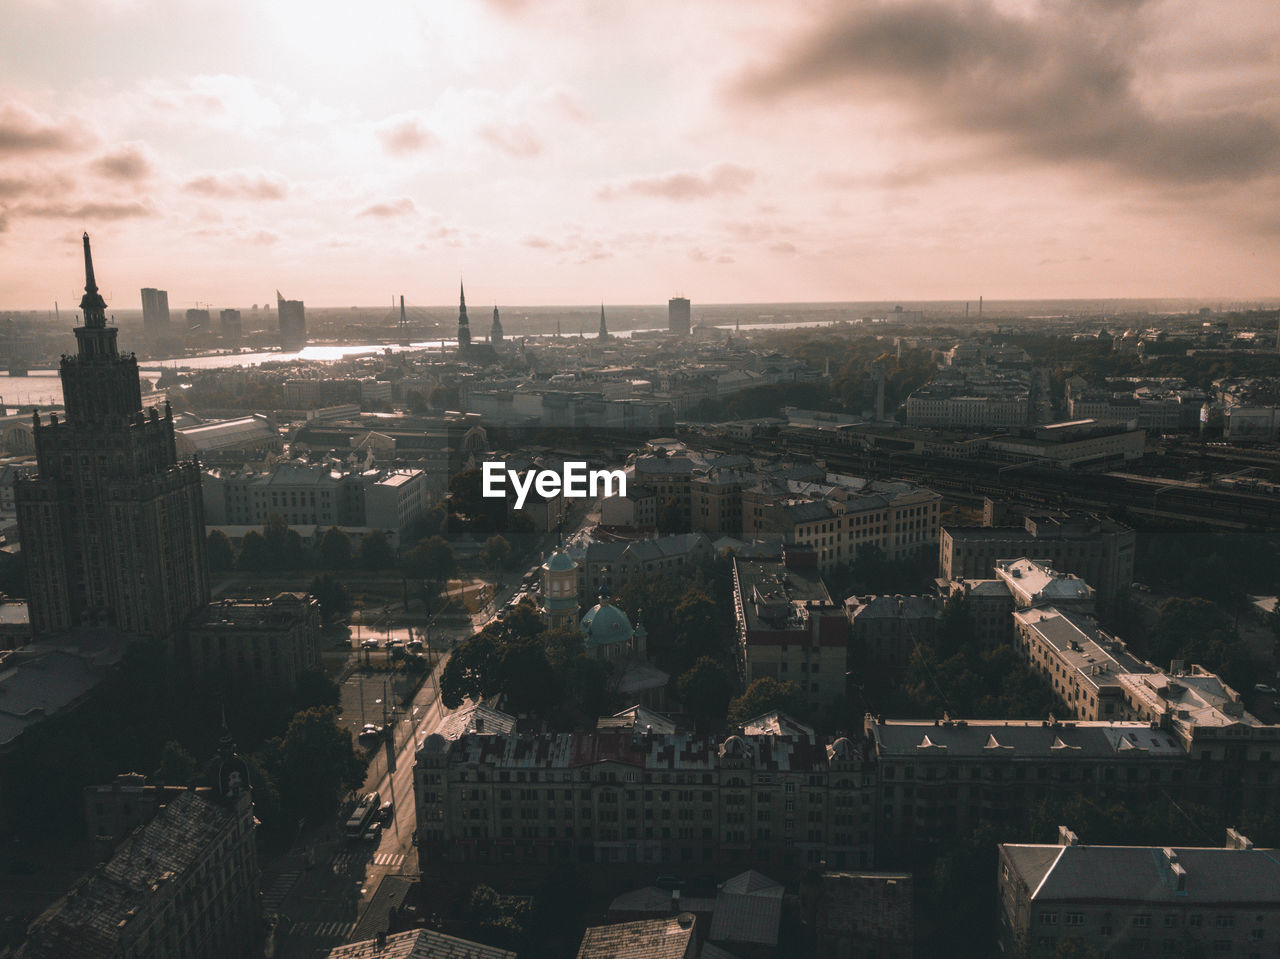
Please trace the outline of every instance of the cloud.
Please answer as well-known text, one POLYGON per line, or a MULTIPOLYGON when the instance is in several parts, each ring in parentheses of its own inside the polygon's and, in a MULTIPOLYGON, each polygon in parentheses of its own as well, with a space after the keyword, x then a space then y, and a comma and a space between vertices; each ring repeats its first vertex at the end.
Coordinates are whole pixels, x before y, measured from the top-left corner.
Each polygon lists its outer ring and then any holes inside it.
POLYGON ((390 118, 375 128, 374 132, 381 144, 384 151, 391 155, 400 156, 419 152, 439 145, 440 140, 416 115, 407 114, 390 118))
POLYGON ((771 252, 786 255, 795 255, 798 251, 797 247, 792 243, 785 241, 779 241, 772 244, 769 248, 771 252))
POLYGON ((258 82, 248 77, 220 74, 195 76, 176 84, 152 82, 142 87, 140 105, 170 116, 178 115, 189 124, 199 123, 228 131, 243 132, 247 129, 261 130, 280 126, 284 118, 284 112, 275 97, 261 92, 258 82))
POLYGON ((153 166, 144 149, 139 144, 125 144, 103 154, 91 162, 90 168, 93 172, 105 178, 123 181, 138 181, 146 178, 151 174, 153 166))
POLYGON ((408 215, 416 212, 416 206, 413 200, 405 195, 391 200, 378 202, 365 207, 355 215, 362 217, 378 217, 383 218, 408 215))
POLYGON ((524 246, 535 249, 556 249, 557 245, 547 238, 542 236, 528 235, 523 238, 521 242, 524 246))
POLYGON ((740 193, 755 180, 754 170, 723 162, 705 173, 677 172, 659 176, 638 178, 615 185, 607 185, 596 192, 600 199, 613 199, 623 195, 632 195, 656 197, 679 201, 692 200, 725 193, 740 193))
POLYGON ((288 181, 282 176, 259 170, 239 169, 199 175, 184 183, 182 189, 187 192, 212 198, 226 199, 281 200, 286 197, 289 187, 288 181))
POLYGON ((771 63, 740 75, 733 94, 750 103, 776 105, 778 99, 798 94, 816 94, 828 108, 832 100, 850 103, 886 102, 906 107, 914 120, 930 132, 945 130, 985 138, 1019 156, 1045 162, 1092 161, 1128 177, 1178 183, 1207 183, 1266 174, 1280 169, 1280 125, 1275 117, 1232 108, 1209 112, 1158 112, 1143 101, 1135 68, 1147 26, 1137 12, 1143 4, 1094 0, 1085 16, 1072 4, 1044 4, 1027 14, 1007 14, 992 0, 944 3, 939 0, 907 0, 832 7, 824 20, 771 63))
POLYGON ((60 204, 26 205, 19 207, 14 211, 25 216, 43 218, 109 221, 151 216, 155 213, 147 204, 136 201, 122 203, 104 202, 90 202, 78 204, 60 204))
POLYGON ((0 151, 7 154, 45 152, 69 152, 78 149, 86 139, 97 139, 88 136, 71 120, 53 121, 39 115, 19 103, 10 102, 0 106, 0 151))
POLYGON ((477 131, 480 138, 494 148, 511 156, 519 158, 527 158, 535 156, 542 152, 543 145, 533 129, 529 124, 521 122, 513 123, 491 123, 483 126, 477 131))

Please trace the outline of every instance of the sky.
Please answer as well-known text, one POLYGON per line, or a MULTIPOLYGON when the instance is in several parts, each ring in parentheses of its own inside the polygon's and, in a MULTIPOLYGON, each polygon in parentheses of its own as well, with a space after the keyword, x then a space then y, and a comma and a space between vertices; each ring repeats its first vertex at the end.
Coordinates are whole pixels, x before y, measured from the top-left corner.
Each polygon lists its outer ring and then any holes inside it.
POLYGON ((658 303, 679 294, 703 303, 1096 297, 1276 298, 1280 288, 1280 6, 1272 0, 845 0, 580 0, 346 0, 7 0, 0 38, 0 309, 42 309, 79 300, 81 233, 91 233, 98 280, 111 306, 137 309, 141 286, 168 289, 171 308, 272 302, 276 290, 314 306, 451 303, 463 278, 471 305, 658 303))

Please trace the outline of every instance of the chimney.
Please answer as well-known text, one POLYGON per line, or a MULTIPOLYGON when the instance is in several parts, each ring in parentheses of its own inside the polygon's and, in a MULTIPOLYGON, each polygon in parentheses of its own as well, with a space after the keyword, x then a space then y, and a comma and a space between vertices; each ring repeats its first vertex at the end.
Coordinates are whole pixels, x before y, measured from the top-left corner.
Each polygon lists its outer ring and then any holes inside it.
POLYGON ((380 931, 376 934, 375 943, 375 951, 379 953, 383 952, 386 947, 387 935, 387 931, 380 931))
POLYGON ((671 895, 671 915, 679 915, 681 911, 681 891, 678 889, 673 889, 671 895))
POLYGON ((1064 846, 1073 846, 1078 845, 1079 841, 1076 834, 1063 824, 1058 827, 1058 844, 1064 846))
POLYGON ((1249 850, 1253 848, 1253 842, 1233 827, 1228 827, 1226 835, 1226 841, 1225 848, 1237 850, 1249 850))

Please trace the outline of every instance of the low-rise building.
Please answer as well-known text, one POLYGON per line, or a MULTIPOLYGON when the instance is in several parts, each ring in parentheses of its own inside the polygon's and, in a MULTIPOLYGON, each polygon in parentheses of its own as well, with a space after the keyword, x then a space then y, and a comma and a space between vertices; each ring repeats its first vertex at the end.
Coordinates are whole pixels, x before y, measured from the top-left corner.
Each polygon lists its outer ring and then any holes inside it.
POLYGON ((308 594, 284 592, 268 600, 242 600, 228 599, 211 603, 186 629, 186 650, 189 667, 196 676, 226 675, 241 683, 250 683, 284 691, 295 690, 301 673, 320 668, 318 647, 321 618, 317 601, 308 594))
POLYGON ((517 959, 515 952, 452 936, 430 929, 417 929, 394 934, 381 933, 374 938, 337 946, 323 954, 323 959, 517 959))
POLYGON ((694 914, 683 912, 676 916, 590 927, 586 929, 576 959, 694 959, 698 955, 694 914))
POLYGON ((124 840, 108 862, 79 881, 68 894, 46 910, 28 929, 27 940, 16 951, 18 959, 173 959, 220 959, 253 954, 255 944, 260 951, 262 923, 253 813, 246 765, 232 752, 225 750, 216 775, 218 784, 213 794, 180 791, 147 823, 124 840))
POLYGON ((1017 647, 1032 670, 1044 678, 1073 717, 1085 720, 1109 720, 1125 718, 1131 714, 1127 707, 1125 677, 1134 674, 1155 672, 1154 667, 1131 654, 1124 642, 1104 632, 1092 618, 1073 611, 1046 607, 1019 610, 1013 613, 1017 647))
POLYGON ((933 596, 871 595, 847 597, 844 606, 850 625, 850 641, 865 663, 904 671, 909 664, 913 650, 920 644, 930 647, 934 644, 942 608, 942 602, 933 596))
POLYGON ((1000 922, 999 943, 1005 956, 1027 947, 1049 954, 1071 939, 1101 957, 1113 959, 1142 955, 1209 955, 1242 958, 1275 955, 1276 926, 1280 921, 1280 857, 1275 850, 1254 848, 1248 839, 1230 828, 1224 847, 1097 846, 1080 843, 1075 835, 1062 826, 1058 844, 1000 844, 998 874, 1000 922))
POLYGON ((815 932, 815 959, 912 959, 914 952, 913 878, 911 873, 859 872, 815 872, 803 880, 801 894, 806 917, 815 932))
POLYGON ((733 558, 735 615, 740 667, 745 685, 764 677, 794 682, 814 706, 823 705, 844 696, 848 663, 849 622, 843 609, 834 603, 817 571, 813 552, 802 548, 784 547, 781 556, 773 559, 733 558))
POLYGON ((997 578, 1005 584, 1017 610, 1049 605, 1085 613, 1093 613, 1095 592, 1084 580, 1074 574, 1057 572, 1049 563, 1021 557, 1017 559, 998 560, 994 567, 997 578))

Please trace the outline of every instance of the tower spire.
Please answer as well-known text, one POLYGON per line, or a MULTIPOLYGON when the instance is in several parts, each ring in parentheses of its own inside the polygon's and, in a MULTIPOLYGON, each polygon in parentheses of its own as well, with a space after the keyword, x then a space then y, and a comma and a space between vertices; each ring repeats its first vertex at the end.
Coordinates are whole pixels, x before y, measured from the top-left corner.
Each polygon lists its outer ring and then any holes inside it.
POLYGON ((457 338, 459 350, 464 351, 470 348, 471 342, 471 336, 465 301, 465 290, 460 279, 460 307, 457 338))
POLYGON ((599 337, 600 340, 605 340, 609 339, 609 333, 606 324, 604 304, 602 302, 600 312, 599 337))
POLYGON ((91 252, 89 235, 86 231, 83 235, 83 246, 85 266, 85 293, 79 306, 83 312, 85 328, 104 329, 106 325, 106 304, 98 290, 95 278, 91 252))

